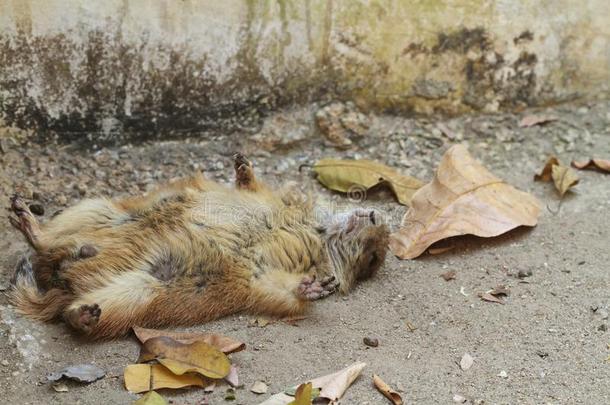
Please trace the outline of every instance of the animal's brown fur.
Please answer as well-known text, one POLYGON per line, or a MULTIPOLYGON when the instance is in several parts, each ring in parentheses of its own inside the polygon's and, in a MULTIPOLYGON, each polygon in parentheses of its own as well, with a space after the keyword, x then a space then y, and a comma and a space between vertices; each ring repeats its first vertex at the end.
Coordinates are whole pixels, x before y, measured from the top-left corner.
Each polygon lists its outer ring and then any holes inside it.
POLYGON ((313 202, 290 188, 274 191, 256 179, 250 162, 241 155, 235 155, 236 189, 229 189, 198 175, 171 183, 143 196, 114 201, 103 199, 86 200, 64 211, 44 224, 39 224, 21 199, 13 197, 11 223, 23 233, 35 251, 31 258, 31 265, 22 263, 16 275, 10 297, 21 313, 43 321, 62 318, 70 325, 93 338, 111 338, 125 334, 133 326, 155 327, 196 324, 240 311, 280 316, 301 314, 306 308, 308 301, 326 296, 338 288, 343 292, 350 290, 357 281, 373 274, 385 259, 388 231, 384 225, 376 225, 372 213, 359 210, 322 230, 314 215, 313 202))

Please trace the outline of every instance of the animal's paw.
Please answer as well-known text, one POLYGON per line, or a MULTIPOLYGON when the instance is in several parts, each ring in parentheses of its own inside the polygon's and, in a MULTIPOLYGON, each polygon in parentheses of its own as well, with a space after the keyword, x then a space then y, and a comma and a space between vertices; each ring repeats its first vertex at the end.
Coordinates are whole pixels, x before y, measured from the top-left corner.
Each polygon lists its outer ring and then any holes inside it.
POLYGON ((80 306, 77 310, 78 312, 75 326, 84 332, 89 332, 98 322, 101 315, 101 309, 97 303, 92 305, 84 305, 80 306))
POLYGON ((245 188, 249 187, 254 180, 254 175, 252 163, 243 155, 240 153, 236 153, 233 157, 234 161, 234 165, 236 176, 236 182, 239 187, 245 188))
POLYGON ((302 298, 308 300, 316 300, 327 297, 336 291, 339 285, 333 276, 326 277, 319 281, 314 278, 316 277, 305 276, 301 281, 297 289, 297 294, 302 298))

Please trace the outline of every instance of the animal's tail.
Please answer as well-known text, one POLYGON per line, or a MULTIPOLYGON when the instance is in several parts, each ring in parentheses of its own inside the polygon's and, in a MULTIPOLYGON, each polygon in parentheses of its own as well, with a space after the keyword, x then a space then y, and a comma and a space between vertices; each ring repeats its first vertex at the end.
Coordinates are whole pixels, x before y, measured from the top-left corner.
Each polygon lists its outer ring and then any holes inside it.
POLYGON ((37 285, 33 267, 29 257, 25 256, 18 263, 11 281, 11 288, 8 294, 9 300, 16 308, 18 312, 31 318, 42 321, 50 321, 58 317, 71 300, 73 298, 65 290, 55 289, 51 289, 47 291, 41 291, 37 285))

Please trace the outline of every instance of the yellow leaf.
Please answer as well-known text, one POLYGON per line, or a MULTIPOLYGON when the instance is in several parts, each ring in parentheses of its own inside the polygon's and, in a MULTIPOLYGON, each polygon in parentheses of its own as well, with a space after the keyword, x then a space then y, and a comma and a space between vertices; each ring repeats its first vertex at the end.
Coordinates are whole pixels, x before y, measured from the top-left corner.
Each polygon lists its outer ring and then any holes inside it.
POLYGON ((412 196, 424 183, 410 176, 403 175, 391 168, 380 163, 368 160, 348 160, 324 159, 319 161, 314 165, 313 169, 317 176, 318 181, 328 188, 336 191, 353 194, 357 198, 365 197, 364 193, 371 188, 380 184, 387 184, 396 196, 399 203, 406 205, 410 204, 412 196))
POLYGON ((154 391, 150 391, 138 400, 134 401, 132 405, 167 405, 167 401, 160 395, 154 391))
POLYGON ((141 341, 139 342, 144 343, 149 339, 156 337, 165 336, 173 339, 179 342, 188 344, 197 341, 201 341, 217 348, 226 354, 237 352, 245 349, 246 345, 242 342, 229 337, 216 334, 208 334, 184 332, 175 332, 164 330, 157 330, 138 327, 134 327, 133 330, 136 336, 141 341))
POLYGON ((464 146, 456 145, 449 149, 442 158, 433 181, 419 189, 412 199, 412 205, 404 217, 401 228, 390 236, 390 249, 397 256, 403 259, 411 259, 417 257, 435 242, 453 236, 469 234, 484 237, 496 236, 522 225, 535 226, 541 209, 537 199, 531 195, 514 188, 493 175, 478 162, 472 158, 464 146))
POLYGON ((196 372, 202 375, 210 378, 219 379, 226 377, 229 373, 231 364, 226 355, 214 347, 198 340, 189 344, 182 343, 165 336, 161 336, 149 339, 143 344, 138 362, 144 362, 156 359, 175 374, 180 375, 189 372, 196 372))
POLYGON ((161 365, 139 364, 129 365, 125 368, 124 375, 126 389, 132 392, 137 393, 164 388, 169 388, 173 389, 182 388, 189 386, 197 386, 204 387, 204 382, 198 375, 188 374, 179 376, 175 375, 170 371, 161 365))
POLYGON ((568 167, 559 165, 553 165, 552 168, 552 177, 554 184, 556 188, 559 192, 562 197, 568 190, 579 182, 579 179, 575 171, 568 167))
POLYGON ((288 405, 312 405, 312 383, 301 384, 297 389, 295 395, 295 400, 289 403, 288 405))
POLYGON ((378 376, 374 374, 373 377, 373 382, 376 388, 387 398, 391 401, 393 405, 402 405, 403 403, 402 397, 387 384, 378 376))

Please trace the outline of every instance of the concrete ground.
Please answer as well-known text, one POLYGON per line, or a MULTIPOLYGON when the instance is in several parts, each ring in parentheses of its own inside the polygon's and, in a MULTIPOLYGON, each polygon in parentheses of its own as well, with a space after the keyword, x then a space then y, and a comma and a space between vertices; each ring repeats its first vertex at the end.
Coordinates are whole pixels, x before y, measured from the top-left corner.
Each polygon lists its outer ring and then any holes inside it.
MULTIPOLYGON (((267 382, 270 394, 313 377, 333 372, 359 360, 369 365, 343 398, 343 404, 380 404, 389 403, 372 387, 371 376, 374 372, 400 391, 407 404, 450 404, 457 393, 475 404, 610 404, 610 338, 608 314, 610 307, 610 175, 582 170, 580 184, 560 202, 551 184, 532 181, 549 154, 557 154, 563 161, 594 156, 610 159, 610 102, 600 101, 587 104, 569 104, 534 113, 554 114, 559 120, 542 126, 519 128, 520 117, 533 113, 480 115, 438 120, 383 116, 373 117, 369 134, 354 142, 353 149, 341 152, 325 145, 320 135, 312 134, 314 106, 278 113, 257 130, 226 136, 212 134, 180 141, 156 142, 104 148, 29 142, 25 133, 13 131, 10 139, 2 139, 0 186, 6 206, 9 195, 16 191, 44 205, 46 216, 89 195, 119 195, 144 191, 154 183, 202 169, 211 177, 227 183, 232 176, 231 155, 236 149, 250 154, 260 174, 276 182, 294 180, 314 188, 322 200, 340 207, 356 203, 322 188, 303 164, 309 165, 322 157, 354 157, 375 159, 427 181, 445 149, 460 141, 497 176, 539 197, 544 207, 537 228, 518 229, 496 238, 455 237, 452 251, 404 262, 390 256, 381 272, 346 297, 332 296, 316 304, 309 317, 293 326, 281 322, 254 328, 249 315, 237 315, 191 329, 220 333, 245 341, 248 349, 231 356, 244 387, 236 390, 238 404, 256 404, 269 396, 252 394, 248 389, 257 379, 267 382), (504 306, 479 300, 476 294, 503 283, 511 290, 504 306), (472 368, 462 372, 458 363, 465 352, 475 358, 472 368), (363 337, 379 338, 379 347, 371 349, 363 344, 363 337), (457 279, 447 282, 439 275, 455 269, 457 279), (283 141, 265 142, 279 133, 283 141)), ((102 343, 87 343, 73 336, 63 324, 42 325, 19 317, 0 293, 0 390, 4 404, 126 404, 140 397, 125 391, 122 375, 124 367, 137 359, 139 346, 133 337, 102 343), (88 385, 68 383, 69 392, 57 393, 46 382, 46 373, 77 363, 94 363, 108 371, 104 379, 88 385)), ((28 246, 2 217, 0 235, 0 289, 6 290, 14 262, 28 246)), ((196 389, 160 392, 175 404, 224 403, 225 386, 208 395, 196 389)), ((406 208, 395 203, 390 194, 380 190, 363 203, 381 209, 395 228, 406 208)))

